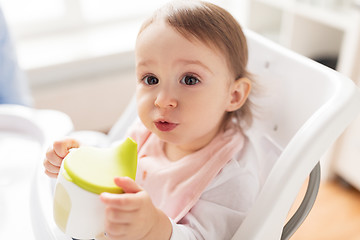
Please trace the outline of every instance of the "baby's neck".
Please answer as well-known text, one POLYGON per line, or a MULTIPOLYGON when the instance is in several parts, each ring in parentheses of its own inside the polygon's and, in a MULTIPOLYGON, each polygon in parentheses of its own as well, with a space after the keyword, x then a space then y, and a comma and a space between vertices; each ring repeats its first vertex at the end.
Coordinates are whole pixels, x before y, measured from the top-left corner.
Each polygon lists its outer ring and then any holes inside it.
POLYGON ((178 145, 167 142, 164 142, 163 149, 165 156, 171 161, 177 161, 188 155, 193 153, 205 147, 206 146, 213 140, 220 130, 220 128, 214 128, 214 131, 209 132, 208 134, 204 135, 204 137, 196 139, 196 141, 193 141, 185 145, 178 145))
POLYGON ((164 143, 164 149, 163 149, 166 156, 169 160, 173 162, 177 161, 190 154, 196 151, 197 150, 186 150, 174 145, 168 143, 164 143))

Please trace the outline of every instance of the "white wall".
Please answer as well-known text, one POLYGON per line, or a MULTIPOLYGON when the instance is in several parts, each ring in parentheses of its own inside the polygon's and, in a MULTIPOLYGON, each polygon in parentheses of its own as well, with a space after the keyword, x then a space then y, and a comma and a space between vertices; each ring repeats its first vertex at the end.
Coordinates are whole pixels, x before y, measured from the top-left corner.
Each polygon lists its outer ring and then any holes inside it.
POLYGON ((94 130, 107 132, 115 122, 125 108, 135 90, 135 73, 133 69, 125 69, 121 71, 108 73, 97 76, 80 78, 64 81, 59 83, 55 83, 33 87, 32 91, 36 108, 47 109, 54 109, 59 110, 69 115, 73 121, 75 130, 94 130))

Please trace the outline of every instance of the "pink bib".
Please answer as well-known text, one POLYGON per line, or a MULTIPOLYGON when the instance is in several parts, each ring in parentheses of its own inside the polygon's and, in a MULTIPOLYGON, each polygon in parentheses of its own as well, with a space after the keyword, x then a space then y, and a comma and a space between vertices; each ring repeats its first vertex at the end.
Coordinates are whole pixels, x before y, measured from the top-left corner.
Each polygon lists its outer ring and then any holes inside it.
POLYGON ((154 134, 152 134, 147 130, 141 132, 137 125, 135 133, 131 134, 134 140, 138 142, 138 167, 137 171, 136 182, 146 190, 150 196, 155 206, 161 209, 165 214, 176 222, 185 216, 198 200, 203 192, 210 183, 232 157, 243 148, 244 142, 244 137, 241 132, 230 129, 217 135, 207 146, 200 150, 184 157, 178 161, 172 162, 168 160, 164 153, 163 148, 164 143, 154 134))

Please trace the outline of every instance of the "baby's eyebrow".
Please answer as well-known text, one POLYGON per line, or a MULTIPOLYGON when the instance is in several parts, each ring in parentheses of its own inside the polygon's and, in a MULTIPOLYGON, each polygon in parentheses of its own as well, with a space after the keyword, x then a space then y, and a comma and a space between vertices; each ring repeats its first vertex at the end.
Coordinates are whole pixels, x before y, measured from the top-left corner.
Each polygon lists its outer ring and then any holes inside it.
POLYGON ((181 59, 180 59, 178 60, 177 61, 177 62, 186 64, 187 65, 192 65, 192 64, 201 66, 203 68, 208 71, 208 72, 213 73, 209 67, 205 64, 198 60, 181 59))
POLYGON ((150 59, 151 60, 141 61, 140 61, 136 63, 136 67, 143 67, 144 66, 145 67, 149 65, 150 65, 155 62, 156 61, 154 61, 150 59))

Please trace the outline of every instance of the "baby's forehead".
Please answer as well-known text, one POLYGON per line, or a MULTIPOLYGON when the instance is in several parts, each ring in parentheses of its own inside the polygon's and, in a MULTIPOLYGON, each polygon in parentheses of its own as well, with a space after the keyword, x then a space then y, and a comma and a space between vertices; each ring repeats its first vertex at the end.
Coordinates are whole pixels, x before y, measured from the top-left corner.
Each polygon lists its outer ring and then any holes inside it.
MULTIPOLYGON (((192 65, 183 63, 194 63, 199 62, 203 63, 210 72, 217 71, 215 70, 226 66, 231 76, 234 75, 230 67, 229 60, 220 47, 209 41, 204 41, 191 34, 191 32, 178 31, 178 29, 163 21, 158 21, 150 23, 140 34, 136 45, 135 52, 136 67, 145 68, 165 61, 167 65, 175 64, 175 66, 184 65, 192 65), (159 36, 161 34, 164 36, 159 36)), ((202 64, 192 64, 193 66, 202 64)))
MULTIPOLYGON (((166 18, 156 18, 141 29, 138 35, 135 48, 137 45, 138 41, 142 36, 145 31, 149 34, 153 34, 153 30, 157 29, 158 27, 162 27, 164 31, 173 31, 177 33, 182 37, 191 43, 195 45, 201 46, 205 46, 217 54, 223 56, 221 57, 226 57, 226 51, 222 43, 211 37, 201 33, 192 31, 191 29, 187 29, 186 27, 182 27, 174 26, 169 23, 166 18)), ((157 36, 160 38, 161 36, 157 36)))

